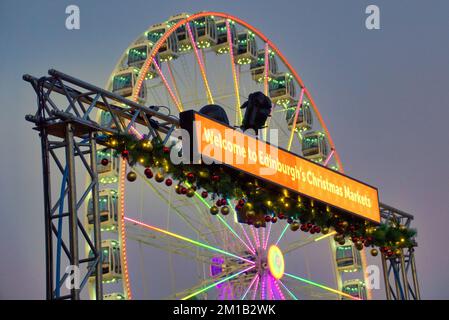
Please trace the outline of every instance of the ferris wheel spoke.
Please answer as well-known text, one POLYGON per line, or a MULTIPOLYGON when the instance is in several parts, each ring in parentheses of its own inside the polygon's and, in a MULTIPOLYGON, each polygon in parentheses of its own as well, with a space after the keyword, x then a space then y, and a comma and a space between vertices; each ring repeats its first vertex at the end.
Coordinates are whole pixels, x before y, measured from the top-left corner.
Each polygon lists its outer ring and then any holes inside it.
POLYGON ((230 280, 240 275, 241 274, 251 270, 251 269, 255 268, 255 266, 251 266, 247 268, 236 273, 231 275, 224 278, 197 291, 181 299, 182 300, 187 300, 193 297, 206 291, 211 289, 220 284, 230 280))
POLYGON ((323 164, 325 166, 327 166, 332 158, 335 152, 335 151, 333 148, 327 157, 323 164))
POLYGON ((263 244, 263 249, 266 250, 268 245, 269 240, 271 233, 272 223, 269 223, 268 226, 267 234, 265 240, 265 242, 263 244))
POLYGON ((167 69, 169 74, 170 79, 173 85, 174 90, 177 100, 181 106, 183 106, 182 101, 178 87, 178 85, 173 73, 170 60, 169 62, 168 60, 166 64, 167 65, 167 69))
POLYGON ((239 84, 239 80, 234 59, 234 52, 232 35, 229 21, 230 20, 226 19, 226 23, 227 37, 229 45, 229 51, 231 66, 233 83, 234 85, 234 91, 236 99, 236 103, 235 110, 236 110, 235 125, 237 125, 241 124, 243 119, 242 114, 241 108, 240 93, 239 84))
POLYGON ((296 280, 303 282, 322 289, 336 294, 340 296, 341 296, 355 300, 362 300, 359 298, 357 298, 350 295, 346 293, 329 287, 324 285, 307 279, 294 275, 288 273, 284 273, 284 275, 296 280))
POLYGON ((310 236, 304 240, 300 241, 295 241, 287 245, 285 250, 283 250, 284 255, 310 244, 315 243, 327 238, 336 234, 336 230, 325 235, 315 236, 310 236))
MULTIPOLYGON (((225 219, 218 215, 217 217, 220 222, 248 249, 251 253, 252 249, 249 246, 238 234, 226 221, 225 219)), ((203 199, 199 193, 195 191, 195 195, 209 210, 211 206, 205 199, 203 199)))
POLYGON ((294 120, 292 126, 288 142, 287 149, 289 152, 291 149, 291 147, 293 139, 294 133, 296 130, 296 126, 299 114, 300 109, 303 102, 304 94, 304 88, 301 88, 300 97, 297 104, 295 112, 294 120))
POLYGON ((248 287, 245 291, 241 298, 241 300, 245 300, 246 297, 255 283, 258 277, 259 277, 258 273, 256 273, 253 278, 248 287))
POLYGON ((286 224, 286 225, 282 231, 280 235, 275 243, 275 245, 279 245, 278 244, 284 236, 286 232, 289 227, 289 224, 286 224))
POLYGON ((183 107, 176 97, 167 80, 160 67, 155 58, 153 58, 153 63, 167 91, 172 99, 174 103, 178 109, 179 113, 183 111, 183 107))
POLYGON ((190 243, 211 251, 217 252, 240 260, 248 263, 252 265, 256 264, 252 261, 247 259, 218 248, 209 245, 180 235, 148 224, 142 222, 128 217, 123 218, 128 221, 136 224, 146 228, 147 229, 163 233, 170 236, 190 243))
POLYGON ((194 226, 191 221, 191 217, 189 217, 178 209, 178 207, 176 206, 171 202, 155 187, 152 184, 142 173, 137 170, 135 171, 143 180, 160 199, 168 204, 169 207, 174 210, 178 217, 182 219, 192 230, 202 238, 202 240, 207 241, 207 240, 204 236, 201 230, 194 226))
POLYGON ((208 82, 204 64, 198 51, 198 49, 190 26, 190 22, 185 24, 186 29, 188 32, 190 41, 195 54, 196 59, 198 64, 200 68, 200 70, 206 90, 209 105, 210 104, 214 104, 214 100, 208 82))
POLYGON ((297 296, 279 279, 280 280, 277 280, 285 290, 292 298, 294 300, 298 300, 297 296))

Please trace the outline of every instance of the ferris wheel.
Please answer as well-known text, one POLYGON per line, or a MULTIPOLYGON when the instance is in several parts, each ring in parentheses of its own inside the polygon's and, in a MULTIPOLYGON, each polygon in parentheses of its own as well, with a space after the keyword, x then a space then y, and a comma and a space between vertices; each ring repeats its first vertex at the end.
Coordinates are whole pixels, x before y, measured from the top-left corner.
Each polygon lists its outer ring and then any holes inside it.
MULTIPOLYGON (((312 225, 299 228, 299 222, 274 214, 265 216, 264 226, 249 225, 239 221, 235 209, 238 199, 221 199, 203 191, 184 188, 163 175, 150 173, 137 166, 129 168, 126 161, 107 149, 99 149, 97 156, 98 173, 101 184, 99 202, 101 217, 104 299, 115 299, 366 299, 371 297, 364 280, 365 255, 349 242, 334 242, 334 230, 322 230, 312 225)), ((150 106, 173 117, 186 110, 199 110, 207 105, 218 105, 224 109, 231 126, 240 127, 243 117, 241 107, 251 93, 262 92, 272 100, 271 115, 258 135, 264 140, 337 171, 343 172, 342 163, 328 130, 309 92, 298 74, 278 48, 261 32, 243 20, 225 13, 201 12, 193 15, 184 13, 172 16, 166 21, 152 25, 134 40, 121 56, 109 78, 106 89, 143 105, 150 106)), ((115 125, 107 112, 98 111, 98 119, 105 127, 115 125)), ((93 224, 92 206, 88 204, 84 223, 88 227, 93 224)), ((167 134, 166 144, 177 143, 167 134)), ((91 299, 95 295, 92 282, 91 299)), ((133 129, 136 136, 141 136, 137 129, 133 129)))

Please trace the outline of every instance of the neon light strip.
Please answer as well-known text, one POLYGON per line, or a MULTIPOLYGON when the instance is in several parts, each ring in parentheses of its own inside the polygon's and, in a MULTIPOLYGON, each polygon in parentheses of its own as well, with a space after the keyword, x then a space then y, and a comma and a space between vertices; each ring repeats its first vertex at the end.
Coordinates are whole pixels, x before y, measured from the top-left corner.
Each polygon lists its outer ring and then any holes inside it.
POLYGON ((127 163, 125 159, 121 159, 120 164, 120 183, 119 187, 120 215, 120 241, 122 256, 122 268, 124 275, 124 289, 126 293, 126 299, 132 299, 132 295, 130 287, 128 267, 127 258, 126 237, 125 220, 124 210, 125 206, 125 202, 124 198, 125 194, 125 181, 126 169, 127 163))
MULTIPOLYGON (((217 216, 217 217, 231 232, 234 236, 242 242, 245 246, 246 247, 254 254, 255 254, 255 252, 253 253, 254 250, 249 247, 248 245, 237 233, 226 221, 226 220, 221 217, 222 216, 217 216)), ((210 209, 211 205, 203 198, 202 199, 201 195, 196 192, 195 191, 195 195, 204 205, 205 203, 206 207, 210 209)), ((185 184, 189 187, 190 187, 190 184, 188 183, 185 184)))
POLYGON ((327 166, 333 155, 334 155, 335 151, 332 149, 331 153, 329 154, 323 165, 326 166, 327 166))
POLYGON ((214 104, 214 102, 208 82, 204 66, 200 56, 198 52, 197 46, 191 30, 190 24, 188 21, 185 25, 188 32, 195 55, 200 69, 206 90, 207 95, 209 104, 214 104))
MULTIPOLYGON (((264 67, 264 93, 267 97, 268 95, 268 78, 269 58, 269 45, 267 41, 265 44, 264 67)), ((267 132, 270 122, 271 118, 271 114, 273 111, 274 107, 273 105, 270 112, 270 116, 267 120, 267 124, 265 128, 263 133, 264 135, 264 140, 266 140, 267 132)))
POLYGON ((254 227, 250 227, 251 232, 255 241, 255 247, 258 248, 260 247, 260 244, 258 235, 258 231, 257 230, 253 230, 255 229, 254 227))
POLYGON ((247 289, 244 294, 241 298, 241 300, 244 300, 249 292, 256 281, 258 277, 258 274, 256 273, 247 289))
POLYGON ((182 109, 178 111, 182 112, 183 111, 183 107, 178 88, 176 80, 173 75, 172 68, 171 70, 171 65, 170 61, 167 61, 167 66, 169 73, 170 79, 173 84, 176 95, 177 101, 178 101, 181 108, 182 109))
POLYGON ((180 112, 184 109, 183 108, 180 103, 177 99, 169 85, 167 81, 167 80, 163 74, 161 69, 154 57, 153 59, 153 63, 165 86, 175 104, 180 112))
POLYGON ((239 223, 239 225, 241 228, 247 241, 248 241, 248 243, 251 247, 251 253, 255 255, 256 250, 250 239, 250 238, 247 232, 243 226, 243 225, 239 223))
POLYGON ((269 223, 268 228, 267 235, 265 241, 263 245, 263 249, 266 250, 268 243, 271 232, 272 223, 269 223))
POLYGON ((278 244, 283 237, 289 226, 289 224, 286 224, 286 225, 278 239, 275 244, 275 245, 279 245, 278 244))
POLYGON ((250 267, 245 269, 237 273, 227 277, 217 282, 212 284, 193 293, 181 299, 182 300, 186 300, 191 298, 199 294, 217 286, 218 285, 231 279, 236 277, 241 274, 250 270, 254 268, 256 266, 252 266, 250 267))
POLYGON ((262 281, 261 284, 261 300, 266 300, 266 287, 267 275, 263 275, 262 281))
POLYGON ((323 235, 315 239, 314 238, 314 242, 316 242, 331 236, 335 235, 338 232, 334 231, 332 232, 331 232, 325 235, 323 235))
POLYGON ((296 109, 293 123, 292 128, 291 130, 288 144, 287 149, 288 150, 290 151, 293 139, 294 133, 296 130, 296 126, 300 109, 303 102, 304 94, 304 88, 302 88, 296 109))
POLYGON ((278 295, 280 296, 281 300, 286 300, 284 295, 281 290, 278 283, 277 279, 276 279, 273 277, 271 277, 272 284, 276 290, 278 295))
POLYGON ((234 89, 236 97, 236 110, 238 110, 239 121, 237 124, 241 123, 243 118, 242 115, 240 97, 239 90, 239 86, 236 68, 234 60, 233 49, 233 41, 230 26, 229 21, 230 20, 226 19, 227 37, 229 45, 229 51, 231 63, 232 73, 233 75, 234 89))
POLYGON ((261 228, 262 230, 261 234, 262 233, 260 241, 261 245, 259 245, 263 248, 265 241, 265 228, 261 228))
POLYGON ((235 223, 237 224, 238 222, 237 212, 236 211, 233 204, 229 198, 227 198, 227 202, 229 203, 229 207, 230 207, 233 214, 234 222, 235 223))
POLYGON ((146 224, 128 217, 125 217, 125 220, 136 224, 151 230, 163 233, 170 236, 190 243, 206 249, 224 254, 233 257, 251 264, 255 264, 255 262, 228 252, 218 248, 199 242, 191 239, 171 232, 157 227, 146 224))
POLYGON ((255 288, 252 295, 252 300, 256 300, 257 293, 260 280, 260 276, 261 275, 257 274, 257 278, 255 288))
POLYGON ((264 70, 264 93, 267 97, 268 95, 268 78, 269 60, 269 44, 267 43, 265 43, 265 51, 264 70))
POLYGON ((294 300, 298 300, 298 298, 289 290, 287 286, 285 286, 283 282, 280 280, 278 280, 279 282, 283 287, 289 294, 293 299, 294 300))
POLYGON ((362 299, 358 298, 352 296, 348 294, 323 285, 297 276, 286 273, 283 274, 292 278, 317 287, 345 297, 355 300, 360 300, 362 299))

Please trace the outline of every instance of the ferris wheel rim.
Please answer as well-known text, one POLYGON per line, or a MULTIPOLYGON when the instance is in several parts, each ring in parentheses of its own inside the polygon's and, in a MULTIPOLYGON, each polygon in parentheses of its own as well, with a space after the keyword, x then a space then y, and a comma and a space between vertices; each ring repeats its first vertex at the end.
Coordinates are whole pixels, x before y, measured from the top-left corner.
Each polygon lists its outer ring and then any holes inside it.
MULTIPOLYGON (((157 42, 153 46, 150 54, 140 69, 136 84, 137 84, 133 89, 132 100, 137 101, 139 92, 142 86, 146 74, 153 63, 156 63, 155 59, 160 47, 179 27, 199 18, 213 16, 223 18, 227 21, 231 20, 256 34, 261 40, 265 42, 267 46, 273 50, 291 73, 303 91, 303 93, 308 99, 316 115, 323 130, 324 130, 338 166, 339 170, 343 172, 343 167, 331 136, 322 116, 317 107, 308 89, 299 75, 276 45, 272 42, 259 30, 243 20, 230 14, 212 11, 207 11, 191 15, 186 18, 179 21, 167 30, 157 42)), ((120 205, 119 214, 120 215, 118 232, 123 247, 122 248, 124 275, 124 285, 128 298, 132 297, 129 281, 127 256, 126 253, 126 241, 124 201, 126 161, 122 159, 120 164, 119 185, 119 207, 120 205)), ((121 60, 126 56, 126 50, 114 68, 112 75, 116 72, 121 60)), ((135 44, 139 38, 138 36, 132 44, 135 44)), ((110 86, 111 76, 108 81, 108 86, 110 86)))

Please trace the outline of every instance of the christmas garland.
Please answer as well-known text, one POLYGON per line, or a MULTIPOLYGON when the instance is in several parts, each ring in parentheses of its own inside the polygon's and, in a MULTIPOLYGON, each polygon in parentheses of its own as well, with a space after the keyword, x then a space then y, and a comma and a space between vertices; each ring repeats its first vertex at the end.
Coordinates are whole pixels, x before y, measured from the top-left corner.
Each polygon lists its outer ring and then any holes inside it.
MULTIPOLYGON (((256 178, 228 167, 214 164, 210 165, 174 164, 170 161, 170 154, 173 146, 165 146, 159 138, 150 140, 146 137, 139 139, 128 133, 118 135, 104 135, 97 138, 97 142, 115 151, 115 156, 120 156, 126 159, 131 167, 139 164, 145 167, 144 174, 149 179, 154 178, 159 183, 165 182, 166 186, 170 186, 176 181, 176 193, 192 198, 197 191, 204 200, 208 198, 216 203, 210 207, 210 213, 214 215, 220 213, 226 215, 230 213, 229 200, 236 200, 235 209, 240 223, 246 223, 252 225, 256 228, 265 227, 267 223, 275 223, 279 220, 286 220, 292 231, 300 230, 306 232, 328 234, 331 229, 335 231, 334 240, 341 245, 345 244, 347 237, 351 239, 357 249, 361 250, 365 247, 372 247, 371 252, 373 256, 378 254, 377 246, 388 257, 400 256, 403 248, 411 248, 417 245, 414 239, 417 230, 407 228, 396 221, 391 221, 377 225, 350 215, 313 200, 299 196, 287 190, 268 185, 262 180, 256 178)), ((137 175, 133 170, 126 175, 129 181, 136 181, 137 175)), ((101 163, 107 166, 107 159, 102 159, 101 163)))

